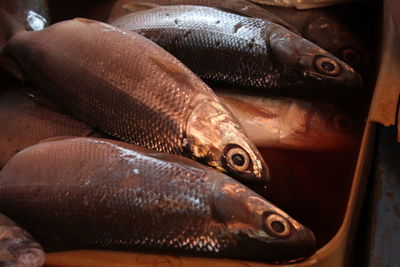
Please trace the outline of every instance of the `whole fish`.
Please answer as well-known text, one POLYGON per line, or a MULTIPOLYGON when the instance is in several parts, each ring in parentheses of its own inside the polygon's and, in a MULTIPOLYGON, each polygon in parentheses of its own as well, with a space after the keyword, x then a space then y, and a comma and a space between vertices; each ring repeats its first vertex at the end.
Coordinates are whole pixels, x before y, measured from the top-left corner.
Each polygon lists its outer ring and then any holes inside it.
POLYGON ((350 150, 355 148, 358 144, 358 138, 360 133, 360 129, 354 120, 332 105, 322 104, 287 98, 267 98, 258 96, 239 94, 235 94, 231 92, 220 92, 219 90, 218 94, 224 103, 238 119, 243 128, 254 143, 259 147, 282 148, 286 149, 307 150, 324 150, 331 151, 350 150))
POLYGON ((6 267, 39 267, 43 265, 45 261, 45 254, 42 249, 41 245, 35 241, 31 235, 14 222, 2 214, 0 214, 0 265, 6 267))
POLYGON ((16 90, 18 88, 9 88, 0 90, 0 124, 1 128, 0 135, 0 169, 8 162, 8 160, 19 151, 27 147, 35 144, 44 139, 59 136, 88 136, 94 132, 93 128, 66 115, 53 111, 34 102, 23 95, 16 90))
POLYGON ((184 5, 180 6, 162 6, 143 11, 135 12, 112 21, 112 25, 131 31, 137 32, 155 42, 175 56, 211 86, 227 88, 234 88, 259 91, 270 94, 321 99, 332 101, 342 101, 350 98, 359 92, 362 81, 359 74, 346 64, 321 48, 280 26, 274 23, 259 19, 245 17, 208 7, 184 5))
POLYGON ((221 0, 217 1, 207 0, 146 0, 141 4, 131 0, 118 0, 113 6, 109 20, 110 22, 118 18, 141 9, 146 9, 160 5, 198 5, 214 7, 226 7, 226 9, 236 10, 239 13, 257 18, 265 19, 283 26, 296 33, 301 34, 304 38, 313 42, 347 63, 357 70, 362 69, 364 64, 369 64, 369 58, 366 48, 356 35, 354 31, 349 28, 340 16, 342 8, 336 14, 331 10, 322 9, 300 10, 279 7, 267 6, 260 7, 245 0, 221 0), (147 7, 143 5, 147 4, 147 7))
POLYGON ((268 168, 254 144, 250 141, 233 116, 220 101, 213 91, 180 62, 160 47, 138 34, 120 29, 103 23, 84 19, 79 19, 57 23, 39 32, 21 31, 14 35, 5 46, 4 53, 16 59, 28 77, 39 86, 43 95, 55 105, 86 122, 119 139, 162 152, 183 155, 196 159, 244 181, 253 182, 266 182, 269 177, 268 168))
POLYGON ((297 29, 282 19, 263 8, 246 0, 144 0, 139 2, 130 0, 117 0, 111 10, 108 20, 109 22, 135 11, 144 10, 160 5, 192 5, 216 7, 236 13, 248 16, 266 19, 283 26, 294 32, 298 33, 297 29))
POLYGON ((354 2, 359 1, 364 1, 362 0, 249 0, 252 2, 265 5, 284 7, 294 7, 298 9, 307 9, 324 7, 329 6, 342 4, 354 2))
MULTIPOLYGON (((263 7, 273 14, 282 18, 298 30, 304 38, 308 39, 347 63, 357 70, 362 70, 365 64, 369 64, 370 62, 366 47, 357 35, 357 33, 353 30, 343 21, 343 8, 331 9, 298 10, 289 8, 283 8, 267 6, 263 7)), ((358 10, 354 8, 353 10, 358 10)), ((344 10, 346 12, 349 10, 344 10)))
POLYGON ((315 239, 311 231, 297 222, 282 211, 240 183, 222 173, 183 157, 167 154, 162 154, 132 145, 105 139, 75 138, 41 143, 25 149, 13 157, 0 173, 0 210, 24 223, 24 227, 33 234, 46 250, 83 249, 105 249, 142 250, 215 257, 230 257, 256 260, 275 261, 292 260, 309 256, 314 252, 315 239))

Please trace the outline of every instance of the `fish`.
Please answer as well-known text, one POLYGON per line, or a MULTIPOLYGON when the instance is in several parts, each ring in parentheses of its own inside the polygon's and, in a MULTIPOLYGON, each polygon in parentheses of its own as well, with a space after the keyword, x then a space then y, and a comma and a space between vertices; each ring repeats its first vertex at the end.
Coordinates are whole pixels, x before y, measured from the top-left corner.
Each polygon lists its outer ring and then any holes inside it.
POLYGON ((19 31, 8 41, 2 53, 16 60, 23 71, 39 89, 41 94, 50 102, 69 114, 118 139, 161 152, 183 155, 202 162, 245 182, 267 183, 270 178, 267 165, 255 146, 248 138, 234 117, 210 88, 178 60, 154 43, 138 34, 103 23, 82 18, 54 24, 41 31, 35 32, 19 31))
POLYGON ((360 75, 350 66, 309 41, 277 24, 260 19, 246 17, 226 12, 210 7, 184 5, 180 6, 161 6, 146 10, 132 13, 114 20, 111 24, 117 27, 139 33, 158 44, 180 60, 193 71, 211 87, 228 88, 235 88, 264 94, 306 98, 338 103, 347 101, 360 93, 362 82, 360 75))
POLYGON ((45 259, 45 254, 40 244, 35 241, 29 233, 13 221, 4 215, 0 213, 0 265, 7 267, 38 267, 43 266, 45 259))
POLYGON ((285 7, 285 8, 294 7, 297 9, 308 9, 326 7, 334 5, 344 4, 354 2, 361 1, 365 1, 363 0, 248 0, 250 1, 259 4, 274 6, 285 7))
POLYGON ((0 133, 0 169, 19 151, 44 139, 59 136, 91 136, 96 133, 96 129, 67 115, 54 111, 35 102, 23 93, 29 89, 19 88, 19 85, 11 84, 4 89, 0 90, 0 125, 2 125, 0 133))
POLYGON ((226 10, 229 11, 229 7, 244 15, 267 20, 281 25, 293 32, 316 44, 334 55, 354 68, 358 71, 362 70, 364 65, 370 63, 370 61, 366 47, 357 35, 343 20, 342 16, 343 6, 336 10, 326 9, 298 10, 291 8, 286 8, 270 6, 259 6, 248 1, 236 1, 222 0, 218 1, 202 0, 148 0, 143 2, 142 6, 131 0, 118 0, 113 7, 108 21, 112 22, 115 19, 133 12, 141 8, 146 9, 156 7, 156 5, 199 5, 213 7, 227 7, 226 10))
MULTIPOLYGON (((355 30, 351 28, 348 22, 344 21, 343 12, 347 12, 351 10, 343 10, 343 7, 332 9, 322 9, 298 10, 291 8, 284 8, 268 6, 262 6, 267 10, 273 14, 280 17, 285 21, 295 27, 302 36, 326 50, 342 60, 354 68, 359 72, 362 72, 364 66, 370 64, 371 59, 368 54, 367 49, 355 30)), ((358 9, 354 8, 353 11, 358 9)))
POLYGON ((105 139, 83 138, 65 138, 41 143, 25 149, 14 156, 0 172, 0 211, 24 223, 24 227, 35 236, 47 251, 71 249, 98 249, 141 250, 195 256, 227 257, 277 262, 304 258, 315 252, 315 237, 310 230, 239 182, 224 174, 190 159, 181 156, 156 152, 130 144, 105 139))
POLYGON ((284 98, 280 97, 270 98, 254 95, 248 95, 225 90, 222 91, 218 90, 217 94, 223 102, 232 112, 238 119, 241 125, 255 145, 259 147, 279 148, 284 149, 312 151, 343 151, 355 149, 359 143, 361 128, 357 121, 338 108, 328 104, 313 102, 290 98, 284 98))
POLYGON ((278 16, 276 16, 264 8, 261 7, 246 0, 144 0, 139 2, 130 0, 117 0, 114 5, 113 5, 108 18, 108 22, 111 22, 116 19, 130 13, 155 7, 159 5, 193 5, 215 7, 219 8, 223 10, 251 17, 263 18, 283 26, 291 31, 298 33, 298 30, 290 24, 283 20, 278 16))

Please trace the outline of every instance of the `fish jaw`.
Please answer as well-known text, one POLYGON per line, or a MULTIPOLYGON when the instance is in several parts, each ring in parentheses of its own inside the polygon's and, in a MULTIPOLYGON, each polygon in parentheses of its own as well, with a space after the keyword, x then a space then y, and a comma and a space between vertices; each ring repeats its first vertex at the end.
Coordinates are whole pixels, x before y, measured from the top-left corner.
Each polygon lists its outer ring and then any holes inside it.
POLYGON ((215 216, 224 223, 237 243, 232 252, 236 255, 253 260, 272 261, 290 261, 304 258, 314 254, 316 247, 316 242, 314 234, 306 227, 302 225, 292 218, 290 216, 243 185, 228 178, 217 180, 213 194, 213 211, 215 216))
POLYGON ((258 182, 265 183, 270 180, 269 168, 255 146, 240 127, 238 122, 234 119, 234 115, 229 112, 222 104, 215 100, 206 98, 199 103, 193 110, 189 116, 186 128, 186 138, 184 144, 187 150, 192 156, 205 162, 210 166, 227 173, 236 178, 242 181, 251 183, 258 182), (238 157, 239 165, 235 165, 235 161, 231 157, 238 157))
POLYGON ((287 79, 293 87, 293 81, 296 81, 296 86, 306 86, 309 88, 315 88, 316 97, 323 97, 323 95, 319 96, 317 94, 323 94, 327 90, 333 91, 338 90, 342 94, 354 94, 360 92, 362 85, 362 81, 361 77, 354 69, 344 62, 319 47, 311 42, 291 32, 280 26, 274 26, 269 29, 268 37, 270 46, 274 59, 283 65, 287 70, 283 72, 287 79), (348 88, 352 90, 340 90, 340 88, 348 88), (326 88, 326 90, 321 90, 321 87, 326 88))

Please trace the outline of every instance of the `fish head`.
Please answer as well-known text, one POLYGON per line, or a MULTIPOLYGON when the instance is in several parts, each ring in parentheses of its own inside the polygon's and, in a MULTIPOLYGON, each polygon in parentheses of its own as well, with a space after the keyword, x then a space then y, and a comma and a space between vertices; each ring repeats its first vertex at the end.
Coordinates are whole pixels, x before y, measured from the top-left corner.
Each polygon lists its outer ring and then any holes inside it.
POLYGON ((269 44, 274 62, 280 66, 282 75, 282 84, 294 87, 305 87, 312 91, 313 98, 324 98, 327 92, 329 91, 346 97, 360 91, 362 84, 362 80, 360 75, 351 67, 347 64, 318 46, 296 34, 291 32, 280 26, 275 26, 269 35, 269 44), (348 90, 343 89, 348 87, 348 90))
POLYGON ((287 144, 302 147, 306 144, 314 149, 345 150, 354 149, 358 143, 359 136, 361 132, 361 126, 359 122, 335 106, 328 104, 322 104, 303 101, 293 101, 282 113, 282 118, 280 122, 281 130, 280 142, 287 144))
POLYGON ((186 137, 184 145, 191 156, 219 170, 227 173, 231 176, 244 182, 260 182, 264 183, 269 181, 269 169, 262 156, 254 144, 249 139, 242 129, 232 113, 216 99, 206 99, 199 103, 191 113, 187 124, 186 133, 186 137))
POLYGON ((350 30, 348 26, 342 23, 336 18, 324 11, 319 11, 310 18, 310 22, 304 34, 311 41, 324 48, 357 70, 363 70, 363 65, 369 62, 368 54, 366 52, 366 48, 358 39, 355 33, 350 30))
POLYGON ((306 227, 302 225, 287 214, 254 192, 243 185, 227 177, 216 182, 213 193, 213 210, 215 218, 225 225, 230 233, 232 238, 237 242, 234 253, 243 257, 247 257, 253 260, 272 261, 291 261, 304 258, 312 255, 315 251, 316 242, 314 234, 306 227))

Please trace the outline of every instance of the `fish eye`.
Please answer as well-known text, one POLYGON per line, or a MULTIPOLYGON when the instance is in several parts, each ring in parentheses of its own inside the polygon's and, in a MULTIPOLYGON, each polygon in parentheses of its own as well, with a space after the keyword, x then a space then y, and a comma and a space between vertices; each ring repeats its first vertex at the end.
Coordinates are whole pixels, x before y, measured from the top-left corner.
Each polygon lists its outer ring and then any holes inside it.
POLYGON ((341 114, 340 114, 332 117, 332 124, 335 129, 339 131, 346 132, 350 131, 352 127, 352 123, 349 117, 341 114))
POLYGON ((315 62, 315 66, 319 72, 325 75, 334 76, 338 75, 340 73, 341 69, 338 63, 334 60, 328 57, 321 56, 317 58, 315 62))
POLYGON ((356 65, 360 64, 361 58, 361 56, 359 52, 354 49, 350 48, 344 48, 341 53, 342 57, 343 60, 351 65, 356 65))
POLYGON ((289 236, 290 232, 291 232, 290 227, 286 219, 281 216, 277 214, 269 214, 265 219, 264 224, 268 232, 273 235, 280 238, 284 238, 288 236, 289 236))
POLYGON ((242 148, 238 146, 230 146, 226 152, 225 154, 226 162, 228 166, 235 170, 242 171, 246 171, 249 169, 250 165, 250 158, 247 152, 242 148))

